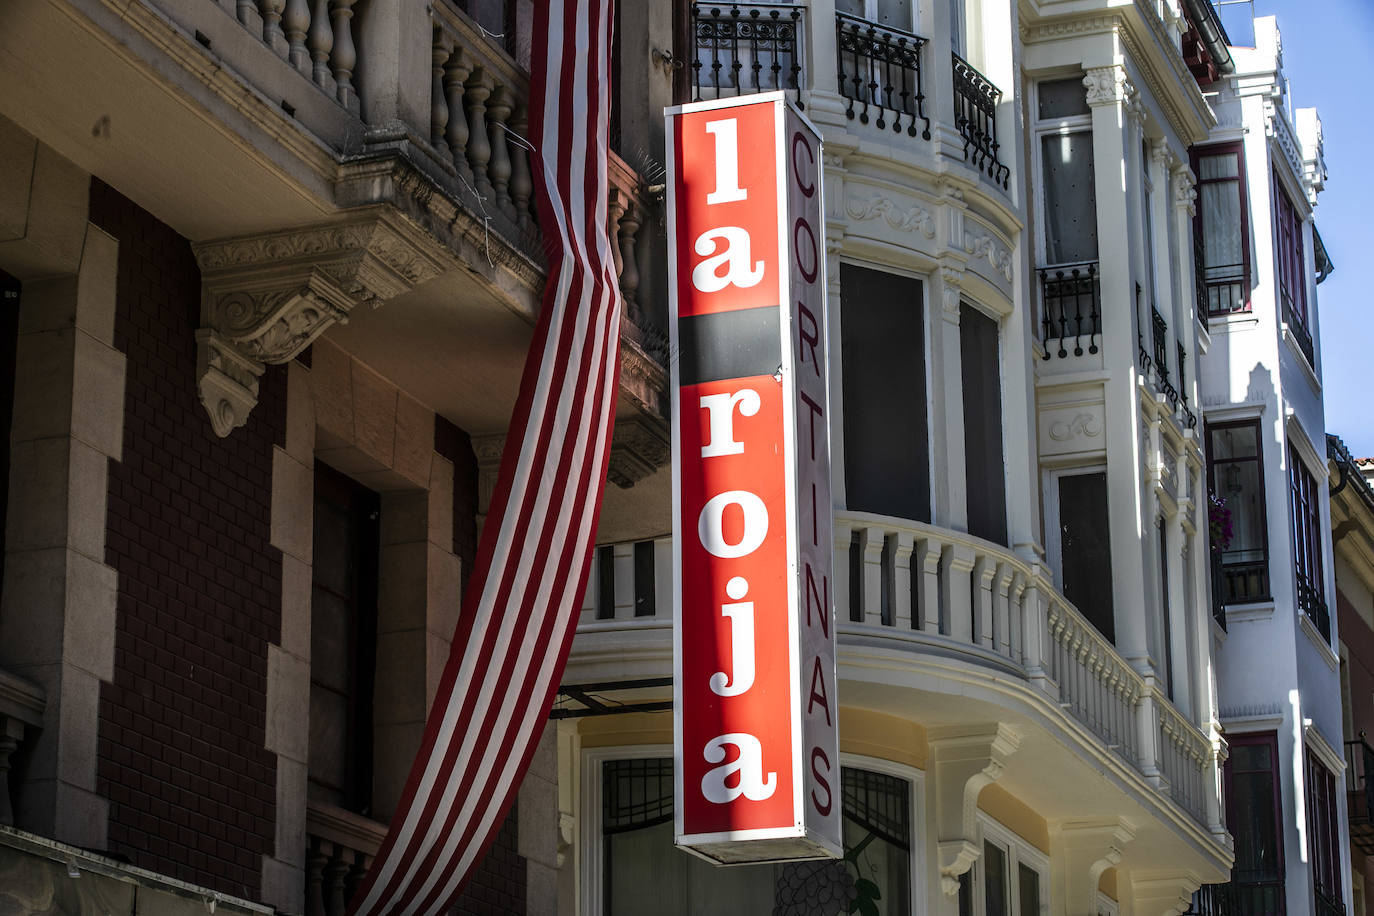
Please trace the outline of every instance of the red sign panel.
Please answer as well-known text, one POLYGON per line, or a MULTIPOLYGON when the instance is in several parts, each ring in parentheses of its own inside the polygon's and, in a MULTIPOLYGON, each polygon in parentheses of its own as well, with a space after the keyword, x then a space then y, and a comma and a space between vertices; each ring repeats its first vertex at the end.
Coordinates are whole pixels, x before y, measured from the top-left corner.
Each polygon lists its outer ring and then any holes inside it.
POLYGON ((831 537, 823 211, 819 133, 779 93, 677 107, 668 111, 675 577, 675 733, 677 845, 724 864, 840 855, 839 778, 833 620, 830 592, 831 537))

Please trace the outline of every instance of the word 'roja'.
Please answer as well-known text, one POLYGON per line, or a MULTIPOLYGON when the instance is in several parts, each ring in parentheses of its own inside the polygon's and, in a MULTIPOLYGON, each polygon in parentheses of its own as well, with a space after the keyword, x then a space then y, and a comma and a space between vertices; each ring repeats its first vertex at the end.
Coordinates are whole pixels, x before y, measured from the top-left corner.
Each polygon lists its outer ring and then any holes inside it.
POLYGON ((672 337, 679 359, 672 365, 675 588, 675 811, 677 844, 717 863, 839 856, 838 751, 830 574, 832 550, 821 162, 818 133, 779 93, 681 107, 668 111, 672 337))

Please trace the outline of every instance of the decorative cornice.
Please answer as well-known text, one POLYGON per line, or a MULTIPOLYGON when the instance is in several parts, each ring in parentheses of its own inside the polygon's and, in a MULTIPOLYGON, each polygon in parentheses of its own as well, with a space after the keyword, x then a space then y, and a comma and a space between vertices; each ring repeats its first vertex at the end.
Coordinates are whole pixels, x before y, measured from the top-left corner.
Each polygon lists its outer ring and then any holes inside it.
POLYGON ((257 398, 257 381, 265 365, 289 362, 332 324, 346 322, 349 312, 360 304, 375 307, 457 265, 449 249, 387 205, 367 207, 336 223, 202 243, 193 246, 202 276, 201 329, 197 333, 199 392, 217 435, 223 437, 244 424, 257 398))
POLYGON ((667 425, 664 421, 643 417, 625 419, 617 419, 607 474, 607 479, 618 486, 627 489, 667 464, 672 456, 667 425))
POLYGON ((926 239, 933 239, 936 234, 935 222, 931 211, 916 204, 899 211, 898 204, 888 197, 880 195, 875 195, 866 200, 849 199, 846 208, 848 214, 851 218, 859 220, 868 220, 882 217, 893 229, 901 231, 919 231, 926 239))

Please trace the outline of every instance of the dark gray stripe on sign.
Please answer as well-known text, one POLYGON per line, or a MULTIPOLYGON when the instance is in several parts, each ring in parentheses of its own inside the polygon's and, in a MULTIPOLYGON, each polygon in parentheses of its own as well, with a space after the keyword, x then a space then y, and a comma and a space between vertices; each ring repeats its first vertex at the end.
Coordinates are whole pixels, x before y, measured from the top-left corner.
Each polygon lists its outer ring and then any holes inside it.
POLYGON ((779 324, 780 309, 776 306, 713 313, 679 318, 679 379, 682 386, 727 379, 775 374, 781 366, 781 348, 779 324))

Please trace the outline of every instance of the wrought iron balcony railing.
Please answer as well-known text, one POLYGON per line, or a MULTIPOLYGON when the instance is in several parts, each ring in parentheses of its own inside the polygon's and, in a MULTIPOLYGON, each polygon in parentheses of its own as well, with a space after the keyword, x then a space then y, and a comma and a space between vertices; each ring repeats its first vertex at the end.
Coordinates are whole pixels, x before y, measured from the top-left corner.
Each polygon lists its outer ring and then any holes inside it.
POLYGON ((1299 571, 1295 576, 1298 605, 1303 612, 1311 621, 1325 640, 1329 643, 1331 636, 1329 612, 1321 590, 1317 588, 1305 573, 1299 571))
POLYGON ((1041 294, 1043 360, 1049 360, 1052 354, 1064 359, 1070 354, 1069 339, 1073 341, 1072 354, 1081 357, 1085 351, 1095 355, 1099 350, 1097 340, 1102 331, 1097 261, 1041 268, 1038 271, 1041 294), (1052 346, 1051 341, 1057 341, 1057 347, 1052 346))
POLYGON ((1224 600, 1231 604, 1268 600, 1271 596, 1269 585, 1267 558, 1254 555, 1260 552, 1252 549, 1220 551, 1219 580, 1224 600))
POLYGON ((1211 601, 1213 618, 1225 632, 1228 628, 1226 614, 1226 602, 1220 551, 1212 550, 1210 554, 1210 569, 1211 601))
POLYGON ((1167 363, 1167 323, 1154 304, 1151 304, 1151 332, 1152 350, 1151 354, 1157 375, 1162 384, 1168 384, 1169 378, 1167 363))
POLYGON ((1350 839, 1352 844, 1366 855, 1374 854, 1374 784, 1369 777, 1374 774, 1374 750, 1367 744, 1363 730, 1359 738, 1345 742, 1346 786, 1350 839))
POLYGON ((1287 291, 1281 291, 1283 320, 1294 337, 1310 366, 1315 367, 1314 345, 1312 337, 1304 318, 1296 313, 1292 307, 1291 297, 1287 291))
POLYGON ((964 140, 964 158, 1005 190, 1009 185, 1009 169, 999 158, 1000 143, 997 138, 996 110, 1003 93, 978 71, 956 53, 952 57, 955 114, 955 126, 964 140))
POLYGON ((914 34, 837 12, 836 21, 838 84, 840 93, 848 100, 847 116, 865 125, 872 121, 880 130, 890 126, 893 131, 929 140, 931 121, 925 113, 921 53, 927 40, 914 34))
POLYGON ((793 91, 800 106, 802 81, 802 32, 804 25, 804 7, 794 4, 772 3, 694 3, 691 8, 692 47, 690 64, 693 102, 777 90, 793 91))
POLYGON ((1217 885, 1204 885, 1194 893, 1190 907, 1182 916, 1243 916, 1235 904, 1233 887, 1227 883, 1217 885))
POLYGON ((1250 308, 1244 289, 1243 263, 1199 268, 1199 290, 1200 306, 1208 317, 1222 316, 1230 314, 1248 312, 1250 308))

